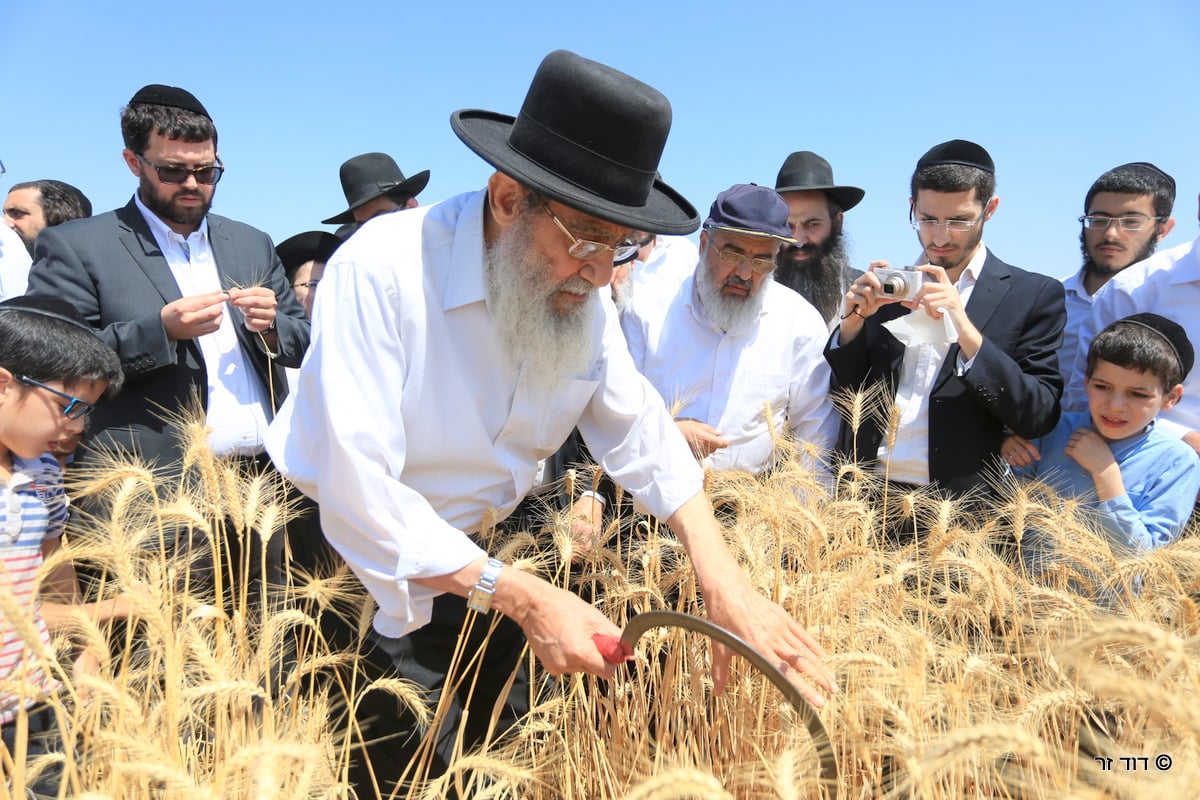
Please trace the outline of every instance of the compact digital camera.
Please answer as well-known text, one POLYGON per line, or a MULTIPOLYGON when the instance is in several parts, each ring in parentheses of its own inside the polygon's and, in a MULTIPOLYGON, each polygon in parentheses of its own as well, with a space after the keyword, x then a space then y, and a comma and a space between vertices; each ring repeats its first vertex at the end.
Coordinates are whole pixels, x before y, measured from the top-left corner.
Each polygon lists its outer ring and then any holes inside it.
POLYGON ((899 300, 911 301, 915 299, 922 286, 933 278, 928 273, 912 268, 897 269, 879 268, 873 271, 882 286, 882 292, 886 297, 899 300))

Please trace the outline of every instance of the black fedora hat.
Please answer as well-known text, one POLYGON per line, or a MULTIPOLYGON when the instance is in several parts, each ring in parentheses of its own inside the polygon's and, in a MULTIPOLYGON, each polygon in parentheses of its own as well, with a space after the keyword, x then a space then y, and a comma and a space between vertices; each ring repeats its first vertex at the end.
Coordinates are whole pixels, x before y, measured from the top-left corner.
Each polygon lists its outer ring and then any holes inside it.
POLYGON ((309 261, 326 262, 343 240, 326 231, 307 231, 288 238, 276 246, 276 252, 289 275, 295 269, 309 261))
POLYGON ((835 184, 831 166, 826 159, 810 151, 797 151, 787 157, 778 174, 775 187, 777 192, 804 191, 823 191, 833 199, 843 211, 851 209, 861 201, 865 195, 865 190, 852 186, 843 186, 835 184))
POLYGON ((462 141, 500 172, 561 203, 595 217, 649 233, 688 234, 699 226, 699 213, 683 196, 657 178, 657 169, 671 124, 671 105, 660 92, 624 73, 564 50, 549 53, 540 64, 517 117, 476 109, 458 110, 451 117, 451 126, 462 141))
POLYGON ((375 152, 355 156, 342 164, 339 173, 344 194, 349 205, 347 210, 335 216, 322 220, 322 224, 341 224, 354 221, 353 210, 366 203, 379 197, 400 195, 414 198, 428 183, 430 172, 426 170, 406 178, 392 157, 384 153, 375 152))

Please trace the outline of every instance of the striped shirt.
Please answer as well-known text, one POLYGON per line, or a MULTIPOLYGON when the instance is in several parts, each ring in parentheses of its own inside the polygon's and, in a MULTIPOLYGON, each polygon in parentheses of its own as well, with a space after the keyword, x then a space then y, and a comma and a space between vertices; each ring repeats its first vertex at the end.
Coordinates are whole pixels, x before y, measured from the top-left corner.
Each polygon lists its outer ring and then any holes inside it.
POLYGON ((67 517, 67 504, 58 463, 49 453, 30 461, 12 454, 13 475, 6 485, 0 486, 0 593, 5 594, 5 607, 19 606, 24 612, 24 621, 15 623, 0 610, 0 725, 10 723, 21 707, 35 704, 59 688, 58 682, 43 670, 21 632, 22 628, 37 636, 45 650, 50 648, 50 636, 39 611, 39 601, 35 594, 35 576, 42 563, 42 545, 45 540, 62 536, 67 517))

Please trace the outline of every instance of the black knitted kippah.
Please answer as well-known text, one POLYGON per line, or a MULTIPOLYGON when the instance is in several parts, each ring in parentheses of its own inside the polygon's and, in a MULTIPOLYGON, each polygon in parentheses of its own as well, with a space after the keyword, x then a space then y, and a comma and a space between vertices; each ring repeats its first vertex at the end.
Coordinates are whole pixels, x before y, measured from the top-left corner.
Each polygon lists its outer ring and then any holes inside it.
POLYGON ((157 84, 152 84, 143 87, 129 100, 129 105, 141 103, 166 106, 178 108, 199 114, 211 120, 211 116, 200 102, 194 95, 182 88, 157 84))
POLYGON ((980 145, 966 140, 956 139, 935 146, 919 159, 916 169, 945 164, 954 164, 972 167, 994 174, 994 163, 987 151, 980 145))

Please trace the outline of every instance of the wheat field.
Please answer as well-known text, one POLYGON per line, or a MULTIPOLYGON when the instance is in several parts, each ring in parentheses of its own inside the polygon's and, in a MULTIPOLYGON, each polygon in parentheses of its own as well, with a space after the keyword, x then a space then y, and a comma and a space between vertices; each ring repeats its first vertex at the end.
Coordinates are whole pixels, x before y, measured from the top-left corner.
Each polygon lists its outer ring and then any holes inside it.
MULTIPOLYGON (((536 680, 531 714, 520 726, 459 757, 449 774, 419 781, 404 797, 443 798, 452 786, 464 797, 580 800, 598 798, 1093 798, 1188 797, 1200 783, 1200 537, 1190 537, 1141 558, 1113 556, 1079 507, 1038 486, 1010 486, 980 514, 952 501, 913 495, 879 500, 881 484, 852 465, 842 466, 836 494, 787 459, 767 477, 711 473, 707 488, 733 547, 759 589, 782 604, 827 647, 842 690, 819 712, 839 768, 837 780, 819 772, 819 751, 796 713, 767 681, 739 658, 726 694, 713 698, 707 671, 709 641, 698 634, 662 627, 639 640, 636 658, 609 683, 580 675, 536 680), (1031 528, 1051 533, 1064 555, 1032 581, 1020 565, 1020 542, 1031 528), (917 525, 926 533, 908 544, 892 543, 882 532, 917 525)), ((110 629, 79 620, 70 637, 97 654, 100 671, 80 678, 53 666, 66 688, 57 706, 60 726, 77 745, 65 762, 64 798, 378 798, 401 795, 390 787, 347 787, 344 778, 351 751, 364 738, 348 711, 368 688, 391 692, 436 731, 440 717, 414 687, 398 680, 365 681, 356 670, 353 650, 335 650, 322 638, 321 614, 339 613, 364 635, 373 607, 344 566, 293 572, 286 593, 273 597, 243 576, 257 565, 244 562, 215 581, 232 599, 223 604, 191 584, 187 564, 170 556, 163 537, 183 526, 217 545, 279 537, 295 509, 275 477, 242 472, 196 445, 189 447, 184 478, 168 485, 138 464, 112 463, 78 479, 73 492, 110 510, 72 525, 64 555, 90 564, 107 594, 145 583, 160 602, 140 608, 138 625, 110 629)), ((640 611, 667 608, 704 616, 687 557, 666 528, 626 511, 609 522, 602 547, 573 540, 569 519, 548 509, 545 528, 496 538, 488 549, 502 559, 587 595, 620 625, 640 611)), ((21 797, 28 776, 47 765, 18 749, 4 758, 0 797, 21 797)), ((42 655, 48 666, 66 662, 66 641, 42 655)), ((592 475, 569 475, 575 493, 591 486, 592 475)))

